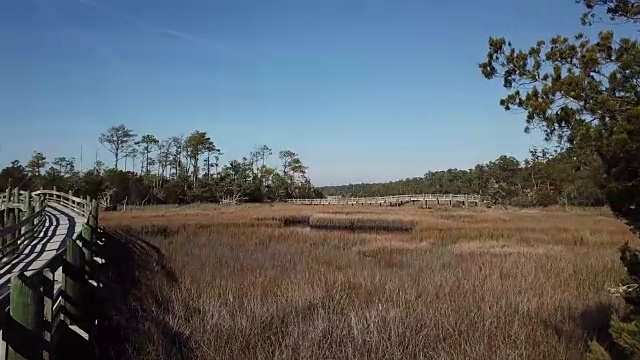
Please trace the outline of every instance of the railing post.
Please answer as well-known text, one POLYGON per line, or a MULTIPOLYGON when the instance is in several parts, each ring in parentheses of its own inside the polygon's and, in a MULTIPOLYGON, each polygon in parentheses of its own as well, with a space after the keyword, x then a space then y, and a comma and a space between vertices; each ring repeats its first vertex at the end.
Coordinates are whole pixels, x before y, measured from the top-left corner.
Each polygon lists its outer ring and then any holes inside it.
MULTIPOLYGON (((48 268, 42 270, 42 281, 43 303, 43 313, 44 317, 43 334, 44 339, 51 345, 52 341, 54 330, 54 320, 53 315, 54 299, 55 293, 54 295, 55 272, 48 268)), ((52 358, 51 349, 44 349, 43 356, 45 360, 52 358)))
MULTIPOLYGON (((21 218, 21 210, 19 206, 21 204, 20 197, 19 188, 17 187, 13 189, 13 196, 12 194, 14 205, 15 205, 18 206, 12 209, 11 208, 11 212, 14 213, 15 218, 13 224, 15 224, 19 222, 21 218)), ((15 231, 16 237, 20 236, 20 231, 19 229, 15 231)))
POLYGON ((26 332, 18 329, 14 329, 7 331, 8 347, 8 360, 21 360, 42 358, 42 335, 44 315, 43 309, 44 307, 43 295, 38 284, 38 276, 30 278, 21 273, 11 279, 10 306, 10 315, 12 319, 27 330, 26 332), (12 337, 12 333, 28 335, 28 338, 12 337))
MULTIPOLYGON (((2 215, 3 219, 2 224, 3 222, 3 228, 9 226, 9 215, 10 211, 9 207, 11 194, 10 188, 7 188, 5 192, 5 198, 6 206, 4 211, 2 215)), ((5 249, 4 248, 4 247, 7 242, 8 241, 6 236, 2 237, 0 237, 0 253, 4 254, 5 249)))
POLYGON ((75 239, 70 239, 68 243, 65 256, 66 260, 63 267, 63 287, 64 291, 63 304, 67 313, 64 318, 70 321, 70 324, 77 324, 83 320, 83 302, 85 283, 84 271, 85 267, 85 256, 82 248, 75 239))
MULTIPOLYGON (((25 205, 26 210, 25 217, 29 217, 33 215, 34 211, 31 200, 31 192, 27 190, 26 194, 25 205)), ((25 232, 31 230, 33 227, 33 221, 32 219, 25 227, 25 232)))
POLYGON ((11 202, 11 192, 10 188, 7 188, 5 194, 6 207, 3 216, 3 222, 6 228, 8 225, 8 221, 10 211, 9 206, 9 205, 11 202))
MULTIPOLYGON (((3 254, 6 254, 6 250, 5 246, 10 243, 15 239, 15 233, 13 232, 8 234, 7 234, 2 244, 3 254)), ((12 209, 8 209, 8 217, 6 223, 6 227, 12 226, 16 224, 15 212, 10 210, 14 210, 12 209)))
MULTIPOLYGON (((94 242, 96 229, 87 223, 82 226, 81 234, 82 244, 82 249, 84 257, 84 273, 88 275, 90 274, 93 266, 94 256, 95 240, 94 242)), ((86 321, 87 313, 83 313, 86 321)), ((82 299, 85 301, 88 299, 82 299)))
MULTIPOLYGON (((14 209, 15 215, 15 220, 14 224, 15 224, 19 223, 22 219, 23 214, 20 208, 16 208, 14 209)), ((23 232, 22 233, 22 228, 17 228, 15 233, 16 239, 20 239, 19 238, 23 232)))
POLYGON ((98 204, 97 200, 93 200, 93 201, 89 203, 90 208, 88 220, 88 224, 93 227, 94 231, 97 229, 98 223, 98 204))

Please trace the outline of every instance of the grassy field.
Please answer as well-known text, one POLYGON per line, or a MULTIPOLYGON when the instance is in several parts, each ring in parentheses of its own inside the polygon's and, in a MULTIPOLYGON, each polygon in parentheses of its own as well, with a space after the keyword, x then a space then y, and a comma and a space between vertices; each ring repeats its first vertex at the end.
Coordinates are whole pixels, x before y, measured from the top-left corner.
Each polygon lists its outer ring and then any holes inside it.
POLYGON ((617 284, 623 273, 616 248, 626 240, 635 239, 625 226, 603 209, 490 210, 353 207, 311 207, 288 205, 254 205, 234 206, 199 205, 179 207, 154 207, 101 215, 101 224, 132 241, 143 241, 156 250, 154 260, 148 266, 135 268, 144 278, 142 287, 129 296, 120 316, 130 320, 126 345, 136 358, 245 359, 582 359, 588 341, 596 337, 605 342, 609 316, 623 312, 621 301, 610 297, 606 289, 617 284), (157 330, 159 320, 169 332, 157 330))

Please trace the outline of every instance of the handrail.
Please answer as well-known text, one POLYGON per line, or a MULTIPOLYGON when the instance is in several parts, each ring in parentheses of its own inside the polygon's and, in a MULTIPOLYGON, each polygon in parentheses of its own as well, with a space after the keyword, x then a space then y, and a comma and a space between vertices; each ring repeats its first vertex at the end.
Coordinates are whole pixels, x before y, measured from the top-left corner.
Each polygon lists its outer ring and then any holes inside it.
POLYGON ((71 210, 82 216, 88 216, 90 211, 91 206, 91 202, 90 198, 84 199, 74 196, 70 194, 59 192, 55 190, 41 190, 33 192, 34 195, 41 196, 48 201, 64 205, 71 210))
POLYGON ((0 237, 3 237, 12 234, 21 229, 29 225, 33 225, 34 220, 42 216, 44 212, 44 207, 36 212, 32 215, 24 218, 19 222, 13 225, 0 229, 0 237))
POLYGON ((4 210, 3 222, 3 226, 0 230, 0 268, 14 259, 22 250, 26 246, 37 236, 44 225, 45 217, 44 215, 45 201, 29 192, 20 191, 16 189, 12 191, 8 189, 0 199, 0 210, 4 210))

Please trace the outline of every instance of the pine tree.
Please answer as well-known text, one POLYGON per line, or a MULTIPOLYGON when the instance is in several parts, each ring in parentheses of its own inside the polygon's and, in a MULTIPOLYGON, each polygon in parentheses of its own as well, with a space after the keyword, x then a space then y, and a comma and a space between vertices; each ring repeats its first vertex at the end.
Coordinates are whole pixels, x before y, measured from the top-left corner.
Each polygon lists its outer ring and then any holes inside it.
MULTIPOLYGON (((636 232, 640 227, 640 120, 640 42, 634 37, 616 37, 613 31, 602 31, 592 40, 582 32, 570 37, 559 35, 548 40, 540 40, 531 49, 519 50, 503 38, 490 38, 486 61, 478 65, 486 79, 501 78, 503 87, 510 92, 499 104, 506 110, 517 110, 526 112, 526 132, 533 126, 543 130, 548 141, 556 141, 576 151, 593 152, 597 154, 602 164, 605 177, 600 185, 610 209, 636 232)), ((629 306, 629 314, 623 319, 613 318, 609 331, 615 343, 606 352, 602 344, 590 343, 589 359, 611 359, 620 353, 622 358, 640 359, 640 251, 625 243, 620 249, 620 259, 627 272, 626 279, 621 286, 612 290, 614 294, 620 295, 629 306)), ((589 26, 600 20, 601 13, 612 21, 637 27, 640 22, 640 0, 577 0, 587 8, 581 19, 582 25, 589 26)))

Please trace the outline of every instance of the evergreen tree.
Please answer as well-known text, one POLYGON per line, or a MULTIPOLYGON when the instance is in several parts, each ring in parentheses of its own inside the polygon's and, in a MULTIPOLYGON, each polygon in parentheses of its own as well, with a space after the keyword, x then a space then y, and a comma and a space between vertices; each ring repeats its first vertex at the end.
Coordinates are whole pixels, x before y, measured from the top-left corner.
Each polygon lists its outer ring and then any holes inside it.
MULTIPOLYGON (((519 110, 526 112, 527 128, 537 127, 543 130, 548 140, 555 140, 572 148, 575 153, 590 152, 596 153, 603 167, 604 180, 599 184, 611 209, 637 232, 640 222, 640 112, 640 43, 632 37, 615 37, 613 31, 601 31, 593 40, 582 32, 570 37, 559 35, 547 41, 541 40, 528 50, 518 50, 503 38, 490 38, 487 60, 479 65, 483 75, 488 79, 499 78, 510 93, 499 102, 507 110, 519 110)), ((613 319, 610 331, 616 345, 609 350, 613 354, 617 349, 629 359, 640 359, 640 323, 637 316, 639 309, 640 251, 626 244, 620 248, 620 258, 628 273, 625 284, 614 290, 630 305, 629 320, 613 319)), ((580 0, 587 8, 581 20, 583 25, 590 26, 602 19, 599 14, 604 14, 609 20, 637 27, 640 17, 640 0, 580 0)), ((611 357, 600 344, 592 342, 589 357, 593 359, 607 359, 611 357)), ((575 189, 564 188, 564 196, 575 196, 575 189)))

